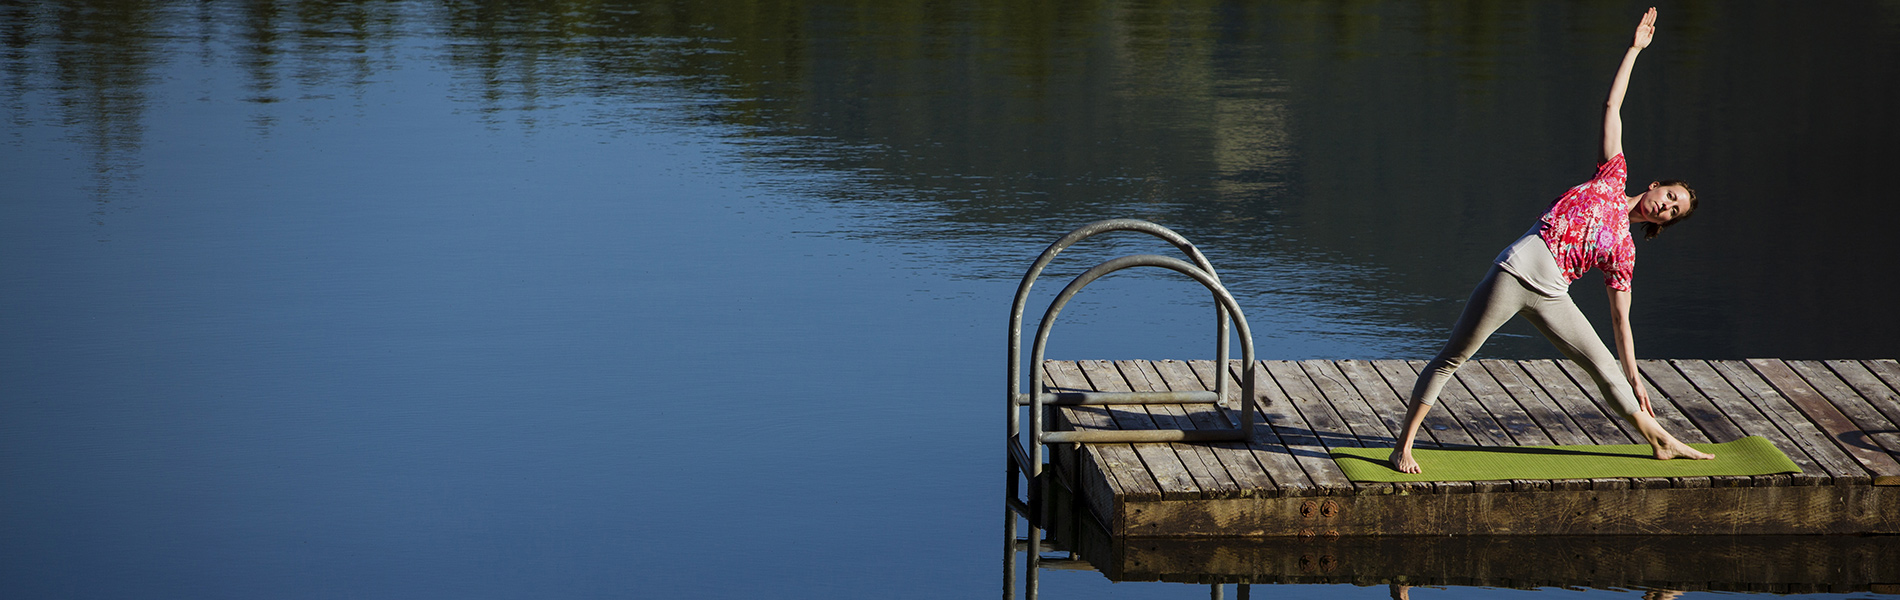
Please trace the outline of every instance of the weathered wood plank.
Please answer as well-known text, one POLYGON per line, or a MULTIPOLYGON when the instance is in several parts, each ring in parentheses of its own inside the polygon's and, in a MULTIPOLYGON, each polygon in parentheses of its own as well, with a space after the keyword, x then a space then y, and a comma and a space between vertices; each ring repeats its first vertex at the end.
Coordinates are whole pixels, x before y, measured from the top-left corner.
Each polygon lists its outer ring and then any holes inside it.
MULTIPOLYGON (((1272 477, 1248 449, 1245 442, 1219 442, 1205 445, 1209 454, 1224 466, 1243 497, 1256 495, 1275 496, 1283 494, 1272 477)), ((1162 360, 1151 364, 1168 389, 1187 391, 1213 389, 1204 385, 1188 364, 1177 360, 1162 360)), ((1199 429, 1219 429, 1235 427, 1238 423, 1230 423, 1215 405, 1192 404, 1182 406, 1191 422, 1199 429)), ((1295 464, 1294 471, 1302 481, 1306 477, 1295 464)), ((1256 429, 1265 428, 1265 424, 1257 424, 1256 429)))
POLYGON ((1471 361, 1458 371, 1455 377, 1468 387, 1470 392, 1505 428, 1519 445, 1552 445, 1556 443, 1504 389, 1478 361, 1471 361))
MULTIPOLYGON (((1284 492, 1248 447, 1245 441, 1231 442, 1212 442, 1204 444, 1209 456, 1223 464, 1242 496, 1281 496, 1284 492)), ((1155 371, 1170 388, 1185 391, 1212 391, 1212 387, 1207 387, 1188 364, 1181 361, 1156 361, 1155 371)), ((1233 429, 1242 423, 1230 422, 1217 404, 1182 404, 1182 410, 1188 411, 1188 420, 1201 429, 1233 429)), ((1264 426, 1256 422, 1256 430, 1264 426)))
MULTIPOLYGON (((1186 467, 1205 497, 1212 498, 1238 496, 1240 491, 1224 468, 1204 445, 1186 443, 1167 443, 1186 467)), ((1132 391, 1168 391, 1167 387, 1148 360, 1120 360, 1111 362, 1122 374, 1132 391)), ((1189 430, 1197 429, 1179 404, 1156 404, 1143 406, 1159 428, 1189 430)))
MULTIPOLYGON (((1137 443, 1131 445, 1154 477, 1162 492, 1163 499, 1189 499, 1201 497, 1201 492, 1187 468, 1169 445, 1160 443, 1137 443)), ((1107 360, 1083 360, 1076 362, 1094 388, 1101 391, 1118 392, 1133 391, 1117 369, 1107 360)), ((1159 429, 1142 405, 1121 405, 1112 407, 1110 413, 1121 429, 1138 430, 1159 429)))
MULTIPOLYGON (((1639 372, 1651 394, 1651 408, 1657 420, 1679 440, 1688 443, 1713 443, 1711 437, 1690 418, 1685 408, 1663 390, 1643 367, 1643 360, 1638 360, 1639 372)), ((1681 477, 1668 479, 1675 487, 1694 489, 1713 487, 1735 487, 1738 478, 1681 477)), ((1577 371, 1588 372, 1579 366, 1577 371)))
MULTIPOLYGON (((1212 391, 1213 388, 1204 386, 1199 377, 1186 361, 1168 359, 1150 362, 1150 364, 1168 389, 1182 391, 1212 391)), ((1217 429, 1238 426, 1238 423, 1230 421, 1218 405, 1206 404, 1187 404, 1182 406, 1189 417, 1199 429, 1217 429)))
POLYGON ((1357 438, 1362 447, 1391 447, 1396 441, 1396 436, 1392 431, 1330 360, 1304 360, 1295 363, 1334 408, 1357 438))
POLYGON ((1503 360, 1479 361, 1492 377, 1542 429, 1554 443, 1568 445, 1582 445, 1595 443, 1563 409, 1513 361, 1503 360))
MULTIPOLYGON (((1618 417, 1604 393, 1602 388, 1586 369, 1574 362, 1566 359, 1552 360, 1552 365, 1562 374, 1570 379, 1574 387, 1583 394, 1605 414, 1616 418, 1618 428, 1624 431, 1632 439, 1632 443, 1647 443, 1632 424, 1618 417)), ((1625 480, 1630 489, 1658 489, 1676 487, 1679 482, 1669 478, 1631 478, 1625 480)), ((1602 483, 1600 489, 1617 489, 1618 483, 1602 483)), ((1664 417, 1658 420, 1669 427, 1669 421, 1664 417)), ((1669 411, 1661 411, 1662 415, 1672 414, 1669 411)))
MULTIPOLYGON (((1435 410, 1428 411, 1422 426, 1443 446, 1468 445, 1480 445, 1476 438, 1481 435, 1468 428, 1447 408, 1435 406, 1435 410)), ((1399 414, 1401 419, 1408 417, 1410 408, 1410 395, 1417 382, 1418 374, 1406 361, 1393 360, 1389 361, 1372 361, 1372 367, 1388 384, 1397 396, 1399 404, 1403 408, 1399 414)), ((1492 434, 1500 438, 1508 438, 1506 434, 1492 422, 1492 434)))
MULTIPOLYGON (((1324 360, 1299 360, 1298 365, 1308 378, 1328 399, 1358 438, 1362 447, 1395 447, 1397 440, 1396 433, 1383 420, 1332 361, 1324 360)), ((1390 484, 1396 492, 1411 493, 1425 493, 1433 491, 1436 486, 1429 482, 1406 482, 1390 484)))
MULTIPOLYGON (((1291 393, 1284 389, 1267 370, 1263 361, 1257 361, 1254 365, 1259 392, 1266 401, 1260 411, 1285 446, 1317 486, 1316 493, 1326 495, 1345 495, 1354 493, 1357 488, 1339 469, 1331 457, 1328 444, 1329 437, 1336 443, 1338 436, 1324 431, 1306 421, 1291 393)), ((1235 361, 1226 372, 1226 376, 1239 378, 1239 369, 1247 367, 1235 361)))
POLYGON ((1328 447, 1365 447, 1330 402, 1318 388, 1293 361, 1260 361, 1266 375, 1270 376, 1286 394, 1289 404, 1297 410, 1322 444, 1328 447))
MULTIPOLYGON (((1373 416, 1394 439, 1403 434, 1408 407, 1405 401, 1391 387, 1370 361, 1350 360, 1331 361, 1331 366, 1339 375, 1369 407, 1373 416)), ((1422 427, 1416 438, 1416 444, 1422 447, 1433 447, 1445 445, 1439 442, 1438 430, 1428 427, 1422 427)))
POLYGON ((1900 463, 1884 450, 1849 441, 1857 437, 1859 431, 1852 421, 1782 361, 1771 359, 1749 359, 1748 365, 1826 433, 1833 442, 1868 470, 1876 485, 1900 484, 1900 463))
MULTIPOLYGON (((1861 365, 1870 371, 1894 392, 1900 392, 1900 362, 1893 359, 1861 360, 1861 365)), ((1889 395, 1882 396, 1878 394, 1867 399, 1893 418, 1894 422, 1900 423, 1900 402, 1900 397, 1889 395)), ((1900 585, 1896 585, 1894 589, 1900 589, 1900 585)))
MULTIPOLYGON (((1253 436, 1246 445, 1248 451, 1278 486, 1280 496, 1309 496, 1329 493, 1328 488, 1350 488, 1350 482, 1315 441, 1312 446, 1302 446, 1301 440, 1281 435, 1274 423, 1287 421, 1280 411, 1290 410, 1281 391, 1263 374, 1258 374, 1256 393, 1262 398, 1251 399, 1259 411, 1253 436)), ((1217 377, 1230 377, 1229 388, 1244 393, 1232 371, 1218 368, 1213 361, 1197 360, 1186 363, 1207 390, 1216 388, 1217 377)), ((1241 417, 1235 413, 1228 413, 1228 421, 1237 422, 1241 417)), ((1236 371, 1240 361, 1230 361, 1236 371)), ((1240 407, 1237 398, 1232 405, 1240 407)))
MULTIPOLYGON (((1699 443, 1707 442, 1707 438, 1685 418, 1665 399, 1661 399, 1660 406, 1656 398, 1651 398, 1656 420, 1668 431, 1675 432, 1678 438, 1686 442, 1699 443)), ((1569 360, 1553 361, 1583 391, 1606 410, 1613 411, 1611 402, 1603 394, 1602 388, 1583 366, 1569 360)), ((1667 478, 1637 478, 1631 480, 1632 488, 1653 489, 1667 487, 1706 487, 1706 481, 1692 481, 1688 482, 1667 478)), ((1627 430, 1637 443, 1646 443, 1631 425, 1627 430)), ((1612 377, 1622 377, 1621 371, 1605 375, 1612 377)))
POLYGON ((1862 360, 1862 364, 1893 389, 1900 392, 1900 360, 1890 359, 1879 359, 1877 360, 1862 360))
MULTIPOLYGON (((1186 468, 1206 498, 1238 497, 1240 490, 1225 468, 1205 445, 1193 443, 1168 443, 1186 468)), ((1170 391, 1149 361, 1118 360, 1112 363, 1122 373, 1132 391, 1170 391)), ((1158 428, 1192 430, 1198 428, 1187 416, 1180 405, 1159 404, 1146 406, 1158 428)))
MULTIPOLYGON (((1693 443, 1706 443, 1710 441, 1706 435, 1676 407, 1664 397, 1660 403, 1653 395, 1651 401, 1655 418, 1664 428, 1683 441, 1693 443)), ((1603 396, 1600 387, 1587 369, 1573 361, 1556 361, 1577 383, 1579 388, 1591 394, 1594 399, 1606 407, 1612 406, 1610 401, 1603 396)), ((1605 377, 1623 378, 1622 371, 1604 374, 1605 377)), ((1653 382, 1645 382, 1651 389, 1656 387, 1653 382)))
MULTIPOLYGON (((1057 470, 1048 476, 1066 478, 1070 489, 1074 490, 1097 518, 1106 527, 1119 528, 1115 507, 1119 500, 1127 496, 1107 460, 1099 456, 1099 450, 1081 448, 1082 444, 1052 444, 1047 448, 1057 470)), ((1068 420, 1074 413, 1064 408, 1051 411, 1051 420, 1057 431, 1082 429, 1063 425, 1073 425, 1068 420)), ((1059 506, 1045 505, 1059 510, 1059 506)))
MULTIPOLYGON (((1563 412, 1537 384, 1512 361, 1504 360, 1479 361, 1496 381, 1543 430, 1554 443, 1568 445, 1588 445, 1594 442, 1580 427, 1563 412)), ((1587 479, 1550 480, 1549 489, 1562 490, 1579 490, 1590 489, 1592 482, 1587 479)), ((1532 484, 1541 489, 1542 484, 1532 484)))
MULTIPOLYGON (((1056 444, 1048 447, 1049 453, 1060 463, 1066 463, 1075 489, 1084 495, 1084 501, 1100 522, 1112 529, 1122 529, 1125 525, 1117 510, 1118 504, 1128 498, 1160 499, 1159 491, 1131 448, 1124 444, 1084 448, 1082 444, 1056 444), (1125 464, 1133 464, 1138 472, 1121 472, 1125 464)), ((1102 407, 1058 407, 1048 411, 1051 430, 1115 429, 1115 425, 1102 407)), ((1040 384, 1046 389, 1087 388, 1086 380, 1073 363, 1045 361, 1044 379, 1040 384)))
POLYGON ((1830 435, 1792 404, 1785 396, 1742 361, 1709 361, 1719 374, 1754 404, 1762 408, 1762 412, 1794 441, 1807 451, 1832 479, 1835 485, 1862 486, 1871 484, 1871 474, 1856 460, 1834 442, 1830 435))
POLYGON ((1309 517, 1300 498, 1261 498, 1139 503, 1129 511, 1134 526, 1171 532, 1173 537, 1270 536, 1294 537, 1313 530, 1347 536, 1540 535, 1756 535, 1883 534, 1900 533, 1900 486, 1782 486, 1757 488, 1719 487, 1620 490, 1614 494, 1599 490, 1514 491, 1465 494, 1367 494, 1328 497, 1336 504, 1331 516, 1309 517))
MULTIPOLYGON (((1286 393, 1257 365, 1253 383, 1259 386, 1252 401, 1258 422, 1254 428, 1254 438, 1245 445, 1288 496, 1324 496, 1353 488, 1353 480, 1348 480, 1319 441, 1298 417, 1298 413, 1286 399, 1286 393), (1299 479, 1281 474, 1303 472, 1313 486, 1299 493, 1293 492, 1299 479), (1293 459, 1295 469, 1286 469, 1287 459, 1293 459)), ((1227 368, 1218 368, 1213 361, 1187 361, 1209 390, 1216 384, 1216 378, 1227 378, 1227 389, 1235 389, 1235 393, 1246 393, 1241 384, 1241 361, 1227 361, 1227 368)), ((1235 423, 1242 419, 1236 408, 1227 408, 1227 420, 1235 423)), ((1242 399, 1235 399, 1232 406, 1238 406, 1242 399)))
POLYGON ((1893 422, 1900 423, 1900 393, 1900 389, 1885 383, 1861 361, 1845 360, 1830 360, 1824 362, 1834 373, 1860 394, 1863 399, 1893 422))
MULTIPOLYGON (((1704 439, 1717 443, 1731 441, 1744 437, 1739 427, 1667 362, 1653 359, 1638 360, 1639 370, 1656 390, 1652 397, 1652 406, 1662 400, 1674 405, 1676 411, 1688 418, 1703 434, 1704 439)), ((1753 485, 1755 478, 1751 476, 1720 476, 1709 479, 1711 485, 1717 487, 1747 487, 1753 485)), ((1772 484, 1773 478, 1762 480, 1766 484, 1772 484)))
MULTIPOLYGON (((1549 360, 1556 373, 1570 380, 1572 388, 1583 394, 1585 399, 1609 419, 1634 443, 1646 443, 1634 423, 1630 422, 1617 413, 1594 378, 1590 377, 1587 371, 1572 361, 1565 359, 1549 360)), ((1643 482, 1635 482, 1641 488, 1643 482)), ((1668 480, 1661 480, 1665 485, 1668 480)))
MULTIPOLYGON (((1492 414, 1473 398, 1470 392, 1454 377, 1448 381, 1440 393, 1436 407, 1448 414, 1461 423, 1478 446, 1509 446, 1518 444, 1492 414)), ((1407 366, 1417 375, 1427 364, 1423 361, 1406 361, 1407 366)))
POLYGON ((1896 423, 1900 422, 1886 414, 1879 405, 1893 393, 1873 375, 1864 371, 1856 361, 1830 361, 1853 366, 1846 371, 1853 374, 1862 385, 1855 385, 1840 375, 1840 371, 1822 361, 1814 360, 1787 360, 1783 361, 1804 378, 1816 391, 1820 392, 1845 414, 1856 421, 1864 432, 1872 433, 1895 430, 1896 423))
POLYGON ((1886 451, 1889 458, 1900 457, 1900 427, 1887 417, 1824 365, 1817 361, 1799 360, 1784 361, 1838 410, 1849 418, 1860 430, 1860 444, 1871 443, 1886 451))
MULTIPOLYGON (((1138 500, 1161 499, 1161 492, 1159 486, 1130 444, 1088 444, 1087 449, 1101 459, 1101 471, 1114 480, 1119 495, 1125 498, 1138 500)), ((1055 389, 1093 391, 1077 364, 1067 361, 1046 361, 1045 366, 1046 384, 1055 389)), ((1105 406, 1081 406, 1062 409, 1078 427, 1085 426, 1092 429, 1119 429, 1105 406)), ((1102 514, 1103 519, 1113 519, 1113 514, 1102 514)))
MULTIPOLYGON (((1792 438, 1740 391, 1723 378, 1712 365, 1700 360, 1670 360, 1671 365, 1706 398, 1733 421, 1744 435, 1757 435, 1769 440, 1785 453, 1803 472, 1791 475, 1765 476, 1768 485, 1780 485, 1784 477, 1792 485, 1826 485, 1832 482, 1826 470, 1811 457, 1806 447, 1792 438)), ((1758 478, 1756 485, 1763 485, 1765 480, 1758 478)))
POLYGON ((1593 401, 1551 359, 1517 361, 1519 365, 1579 427, 1598 444, 1628 444, 1643 443, 1622 418, 1606 411, 1605 407, 1593 401))
MULTIPOLYGON (((1471 391, 1455 376, 1446 382, 1439 395, 1437 405, 1463 423, 1479 446, 1508 446, 1519 445, 1492 412, 1476 399, 1471 391)), ((1518 484, 1512 481, 1472 481, 1474 492, 1483 493, 1512 491, 1518 484)), ((1408 366, 1420 373, 1428 363, 1421 361, 1407 361, 1408 366)))
MULTIPOLYGON (((1401 434, 1409 411, 1409 400, 1401 397, 1390 381, 1394 376, 1410 385, 1416 377, 1404 363, 1397 361, 1374 361, 1340 360, 1335 363, 1342 373, 1352 381, 1361 394, 1386 421, 1387 425, 1394 433, 1401 434)), ((1421 424, 1422 434, 1416 439, 1415 446, 1434 445, 1441 447, 1476 446, 1475 442, 1459 423, 1444 410, 1427 412, 1426 420, 1421 424)), ((1434 482, 1433 487, 1438 493, 1469 493, 1475 490, 1474 484, 1464 481, 1434 482)))
MULTIPOLYGON (((1337 371, 1343 382, 1353 388, 1360 398, 1366 402, 1375 418, 1394 436, 1401 435, 1405 417, 1405 406, 1368 361, 1344 359, 1330 362, 1333 370, 1337 371)), ((1436 437, 1427 429, 1417 442, 1424 445, 1437 446, 1436 437)))
MULTIPOLYGON (((1401 435, 1409 409, 1408 401, 1400 397, 1372 361, 1346 359, 1335 361, 1334 365, 1359 394, 1371 407, 1382 423, 1395 435, 1401 435)), ((1441 439, 1440 431, 1428 425, 1422 426, 1415 443, 1416 447, 1428 447, 1449 445, 1441 439)), ((1459 425, 1457 433, 1468 436, 1459 425)), ((1435 411, 1442 419, 1444 411, 1435 411)), ((1451 434, 1442 436, 1449 438, 1451 434)))
POLYGON ((1721 443, 1739 439, 1745 435, 1737 425, 1666 361, 1648 359, 1638 361, 1639 369, 1659 391, 1675 405, 1677 409, 1699 428, 1710 442, 1721 443))

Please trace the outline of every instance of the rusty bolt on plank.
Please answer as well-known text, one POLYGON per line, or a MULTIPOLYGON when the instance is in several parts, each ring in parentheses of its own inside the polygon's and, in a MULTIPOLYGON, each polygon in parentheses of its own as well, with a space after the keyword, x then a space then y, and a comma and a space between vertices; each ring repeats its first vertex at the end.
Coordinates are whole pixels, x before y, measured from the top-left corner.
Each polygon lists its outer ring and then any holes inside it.
POLYGON ((1316 560, 1310 555, 1302 555, 1299 559, 1298 566, 1301 571, 1305 573, 1331 573, 1338 568, 1338 562, 1332 555, 1322 555, 1316 560))

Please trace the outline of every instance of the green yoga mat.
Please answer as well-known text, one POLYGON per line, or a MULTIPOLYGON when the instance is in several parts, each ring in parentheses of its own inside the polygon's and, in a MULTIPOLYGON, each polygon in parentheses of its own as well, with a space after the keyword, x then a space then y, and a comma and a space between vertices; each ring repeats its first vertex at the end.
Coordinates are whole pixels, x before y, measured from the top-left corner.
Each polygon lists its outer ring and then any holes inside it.
POLYGON ((1388 460, 1392 448, 1340 448, 1332 450, 1332 457, 1348 478, 1356 482, 1473 481, 1483 480, 1731 476, 1800 472, 1799 468, 1769 441, 1757 435, 1721 444, 1689 444, 1694 448, 1717 455, 1714 460, 1655 460, 1648 445, 1591 445, 1439 448, 1415 448, 1413 454, 1425 472, 1409 475, 1393 470, 1388 460))

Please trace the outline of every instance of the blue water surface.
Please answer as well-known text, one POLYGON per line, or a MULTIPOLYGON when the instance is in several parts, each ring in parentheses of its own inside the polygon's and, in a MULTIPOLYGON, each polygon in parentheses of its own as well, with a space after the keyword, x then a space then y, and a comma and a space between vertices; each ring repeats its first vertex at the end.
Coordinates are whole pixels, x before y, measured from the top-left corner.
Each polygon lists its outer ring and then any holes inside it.
MULTIPOLYGON (((1431 354, 1489 257, 1589 166, 1593 111, 1635 12, 1620 5, 1545 6, 1063 3, 1047 6, 686 3, 206 2, 6 2, 0 137, 0 597, 305 597, 968 598, 999 592, 1005 322, 1017 279, 1042 247, 1069 228, 1104 217, 1147 217, 1201 242, 1241 298, 1265 358, 1421 358, 1431 354)), ((1900 25, 1891 4, 1854 5, 1856 39, 1828 41, 1873 61, 1864 79, 1742 103, 1730 91, 1801 69, 1804 54, 1741 73, 1725 53, 1775 24, 1773 5, 1674 10, 1632 99, 1632 155, 1704 176, 1736 206, 1643 263, 1660 273, 1637 324, 1648 356, 1894 357, 1895 316, 1874 310, 1895 284, 1844 277, 1900 266, 1867 235, 1896 210, 1869 183, 1892 159, 1890 97, 1900 25), (1771 159, 1818 154, 1773 177, 1731 149, 1753 143, 1771 159), (1786 107, 1791 120, 1762 131, 1733 125, 1786 107), (1825 222, 1781 211, 1790 201, 1830 207, 1825 222), (1794 238, 1772 252, 1738 241, 1794 238), (1842 145, 1865 162, 1823 160, 1842 145), (1828 223, 1833 236, 1786 236, 1828 223)), ((1155 273, 1109 276, 1065 311, 1050 355, 1063 358, 1212 358, 1212 312, 1195 284, 1155 273)), ((1046 572, 1042 597, 1201 597, 1205 586, 1109 582, 1096 572, 1046 572)), ((1107 256, 1172 249, 1118 236, 1069 253, 1036 297, 1044 304, 1066 278, 1107 256)), ((1414 597, 1632 597, 1639 591, 1414 589, 1414 597)), ((1383 586, 1256 586, 1273 597, 1386 598, 1383 586)), ((1521 325, 1488 347, 1491 356, 1555 356, 1521 325)))

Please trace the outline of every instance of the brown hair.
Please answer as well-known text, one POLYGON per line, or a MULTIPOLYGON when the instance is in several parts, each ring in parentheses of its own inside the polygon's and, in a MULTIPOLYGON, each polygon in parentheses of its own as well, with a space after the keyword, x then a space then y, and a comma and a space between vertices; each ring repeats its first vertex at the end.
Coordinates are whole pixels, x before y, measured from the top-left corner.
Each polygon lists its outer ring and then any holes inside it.
POLYGON ((1663 223, 1645 223, 1644 236, 1645 240, 1653 239, 1659 236, 1663 230, 1687 219, 1693 215, 1699 204, 1696 193, 1685 181, 1670 179, 1656 182, 1659 187, 1678 186, 1684 189, 1688 195, 1688 209, 1680 215, 1663 223))

